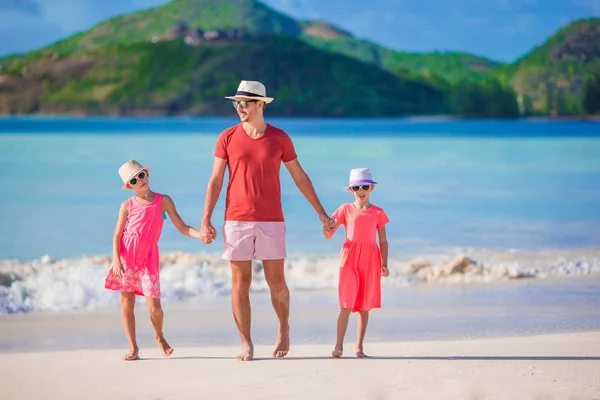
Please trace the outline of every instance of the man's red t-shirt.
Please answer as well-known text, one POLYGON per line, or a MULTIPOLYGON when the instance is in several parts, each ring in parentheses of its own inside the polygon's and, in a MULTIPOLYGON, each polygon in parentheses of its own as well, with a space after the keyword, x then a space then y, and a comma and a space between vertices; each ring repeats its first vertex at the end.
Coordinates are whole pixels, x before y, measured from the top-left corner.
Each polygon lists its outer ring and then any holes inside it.
POLYGON ((215 152, 215 157, 227 160, 229 175, 229 181, 226 194, 226 203, 225 220, 232 221, 245 221, 280 222, 284 221, 281 199, 280 176, 281 162, 293 161, 297 156, 291 138, 284 131, 269 124, 261 137, 254 139, 248 136, 240 123, 222 132, 217 140, 215 152))

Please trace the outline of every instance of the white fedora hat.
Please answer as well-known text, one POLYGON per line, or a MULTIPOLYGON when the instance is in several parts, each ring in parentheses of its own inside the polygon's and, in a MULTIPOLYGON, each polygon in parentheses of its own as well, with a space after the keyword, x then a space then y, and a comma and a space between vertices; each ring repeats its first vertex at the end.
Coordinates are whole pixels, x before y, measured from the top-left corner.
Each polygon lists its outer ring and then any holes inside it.
POLYGON ((263 101, 267 103, 273 102, 274 98, 266 97, 266 89, 264 85, 260 82, 256 81, 248 81, 242 80, 238 86, 237 93, 233 96, 228 96, 224 98, 229 99, 237 100, 244 99, 255 99, 263 101))
POLYGON ((132 159, 123 164, 119 169, 119 174, 123 182, 123 189, 127 189, 127 185, 129 181, 141 171, 144 170, 148 173, 150 168, 150 166, 143 167, 138 161, 132 159))
POLYGON ((355 168, 350 171, 349 183, 346 188, 353 186, 368 185, 373 185, 378 183, 372 179, 371 171, 367 168, 355 168))

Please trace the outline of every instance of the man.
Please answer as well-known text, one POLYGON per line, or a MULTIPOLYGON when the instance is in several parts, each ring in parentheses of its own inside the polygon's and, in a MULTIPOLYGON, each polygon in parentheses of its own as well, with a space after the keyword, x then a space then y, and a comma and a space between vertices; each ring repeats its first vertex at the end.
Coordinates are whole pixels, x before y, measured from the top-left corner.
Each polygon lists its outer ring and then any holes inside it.
POLYGON ((278 335, 273 357, 285 357, 289 350, 289 294, 284 275, 284 260, 286 256, 286 230, 281 202, 280 175, 281 161, 285 165, 298 188, 315 210, 326 229, 331 229, 335 223, 327 214, 320 202, 311 181, 299 163, 292 141, 284 131, 266 123, 263 116, 265 105, 274 100, 266 95, 266 89, 262 83, 254 81, 241 81, 236 94, 225 98, 233 100, 233 104, 242 122, 223 131, 217 140, 212 174, 208 184, 200 233, 202 242, 209 244, 218 236, 211 222, 212 213, 221 191, 226 167, 229 173, 229 181, 226 194, 225 222, 223 227, 224 245, 223 258, 230 261, 232 273, 232 309, 242 344, 242 351, 235 359, 242 361, 252 360, 254 350, 251 338, 251 313, 249 291, 252 278, 252 260, 262 260, 265 279, 270 289, 272 303, 279 321, 278 335))

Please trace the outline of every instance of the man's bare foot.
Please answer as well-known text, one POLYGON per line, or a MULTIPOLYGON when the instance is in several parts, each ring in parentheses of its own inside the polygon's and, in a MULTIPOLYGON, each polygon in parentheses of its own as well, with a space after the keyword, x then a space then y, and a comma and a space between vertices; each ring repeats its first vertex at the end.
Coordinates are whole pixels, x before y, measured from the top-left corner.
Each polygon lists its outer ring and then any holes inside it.
POLYGON ((170 346, 164 337, 165 336, 160 336, 155 338, 159 347, 159 348, 162 352, 164 356, 168 357, 169 356, 173 353, 174 349, 170 346))
POLYGON ((131 351, 127 354, 123 356, 123 360, 128 361, 133 361, 138 360, 140 359, 138 353, 138 348, 135 348, 135 349, 131 351))
POLYGON ((357 348, 356 355, 357 358, 368 358, 368 356, 364 353, 362 348, 357 348))
POLYGON ((280 326, 277 339, 276 346, 272 354, 273 357, 278 358, 283 358, 288 354, 290 346, 290 325, 285 326, 281 327, 280 326))
POLYGON ((242 349, 241 353, 236 356, 236 360, 241 361, 251 361, 253 358, 253 351, 254 353, 253 343, 249 342, 251 343, 243 343, 242 345, 242 349))
POLYGON ((343 352, 343 347, 339 346, 341 347, 336 346, 332 352, 333 353, 331 353, 334 358, 339 358, 342 356, 343 352))

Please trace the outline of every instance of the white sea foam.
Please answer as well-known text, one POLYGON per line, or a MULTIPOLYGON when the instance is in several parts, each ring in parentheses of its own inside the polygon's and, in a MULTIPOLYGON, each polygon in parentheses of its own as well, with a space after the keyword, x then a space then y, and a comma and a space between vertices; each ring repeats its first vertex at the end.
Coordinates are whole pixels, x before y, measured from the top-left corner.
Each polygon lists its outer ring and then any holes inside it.
MULTIPOLYGON (((410 259, 390 259, 390 277, 382 281, 384 285, 400 287, 415 284, 442 282, 458 283, 487 282, 525 278, 540 279, 554 277, 600 275, 600 251, 590 250, 503 251, 479 249, 457 249, 443 254, 425 255, 410 259)), ((118 298, 114 292, 104 289, 104 282, 110 263, 110 256, 85 257, 77 259, 52 260, 50 256, 45 256, 40 259, 30 261, 10 260, 0 260, 0 314, 17 313, 36 311, 90 310, 117 304, 118 298)), ((226 262, 216 255, 173 252, 162 255, 161 286, 163 300, 167 302, 177 302, 196 297, 226 296, 231 290, 230 271, 226 262)), ((332 289, 336 287, 338 274, 338 255, 291 255, 286 262, 286 276, 290 290, 311 290, 332 289)), ((262 270, 261 262, 254 263, 253 291, 264 291, 268 289, 262 270)))

